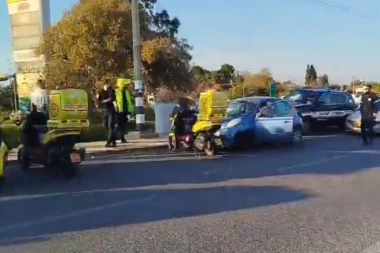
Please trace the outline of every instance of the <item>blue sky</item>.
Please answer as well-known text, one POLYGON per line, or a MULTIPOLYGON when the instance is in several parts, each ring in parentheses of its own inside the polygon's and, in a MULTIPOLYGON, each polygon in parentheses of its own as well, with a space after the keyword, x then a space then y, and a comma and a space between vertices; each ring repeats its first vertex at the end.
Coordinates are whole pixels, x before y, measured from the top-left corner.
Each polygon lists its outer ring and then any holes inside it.
MULTIPOLYGON (((240 70, 258 71, 264 67, 269 68, 277 80, 291 79, 298 82, 302 82, 307 64, 313 64, 319 74, 327 73, 330 78, 330 82, 349 82, 353 76, 365 80, 380 80, 380 13, 380 0, 262 0, 238 0, 234 1, 216 0, 159 0, 157 9, 167 9, 172 16, 177 16, 181 21, 180 35, 188 39, 194 47, 193 54, 195 64, 211 69, 217 69, 222 63, 230 63, 240 70), (339 5, 338 9, 327 7, 318 1, 339 5), (348 11, 344 11, 342 7, 349 7, 348 11)), ((6 0, 0 0, 0 31, 5 31, 0 42, 0 71, 7 72, 11 65, 11 46, 9 22, 7 11, 6 0)), ((69 9, 77 0, 50 0, 51 10, 51 19, 53 23, 60 19, 64 10, 69 9)))

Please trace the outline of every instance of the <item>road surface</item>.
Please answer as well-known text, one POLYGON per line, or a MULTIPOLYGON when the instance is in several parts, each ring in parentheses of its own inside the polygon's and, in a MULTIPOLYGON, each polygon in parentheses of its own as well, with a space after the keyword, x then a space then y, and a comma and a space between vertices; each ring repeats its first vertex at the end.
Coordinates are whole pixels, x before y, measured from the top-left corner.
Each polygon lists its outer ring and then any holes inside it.
POLYGON ((369 253, 380 252, 380 162, 380 141, 370 148, 361 146, 358 137, 346 135, 311 136, 299 147, 260 148, 249 153, 231 154, 211 159, 198 158, 191 154, 152 153, 148 154, 137 154, 127 157, 117 155, 106 158, 94 158, 84 165, 79 177, 69 182, 54 174, 41 171, 26 173, 14 168, 10 168, 8 181, 0 195, 0 252, 40 253, 45 252, 95 253, 100 252, 162 253, 166 252, 245 253, 259 252, 324 253, 346 252, 369 253))

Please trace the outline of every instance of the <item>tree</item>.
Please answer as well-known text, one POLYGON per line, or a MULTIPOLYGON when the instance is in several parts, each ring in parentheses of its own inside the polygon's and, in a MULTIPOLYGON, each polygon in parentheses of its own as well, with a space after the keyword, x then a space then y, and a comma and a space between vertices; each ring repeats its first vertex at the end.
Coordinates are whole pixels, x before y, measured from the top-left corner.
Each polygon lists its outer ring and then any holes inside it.
MULTIPOLYGON (((51 27, 48 32, 44 35, 41 47, 41 51, 47 55, 48 63, 45 69, 45 75, 48 86, 54 86, 62 84, 94 90, 94 83, 113 82, 122 73, 128 77, 133 77, 132 44, 132 29, 130 4, 123 0, 80 0, 78 4, 72 7, 55 26, 51 27)), ((191 76, 189 63, 191 59, 190 51, 191 47, 186 40, 181 39, 176 36, 180 23, 177 18, 171 19, 167 11, 157 12, 152 11, 156 0, 145 0, 140 2, 140 23, 142 42, 142 58, 145 83, 148 89, 154 89, 163 86, 181 90, 191 88, 191 76)))
POLYGON ((231 65, 226 63, 224 64, 223 64, 217 72, 216 74, 217 76, 217 80, 215 80, 219 83, 229 83, 234 80, 235 68, 231 65))
POLYGON ((305 78, 305 85, 309 86, 313 86, 317 85, 317 80, 318 78, 317 73, 314 66, 311 64, 312 65, 307 65, 307 68, 305 78))
POLYGON ((310 75, 309 73, 310 80, 309 78, 310 82, 310 85, 316 85, 318 76, 317 77, 317 73, 313 65, 310 65, 309 71, 310 75))
POLYGON ((8 111, 8 112, 12 110, 13 100, 13 95, 12 88, 11 84, 8 84, 8 85, 0 87, 0 111, 8 111))
POLYGON ((191 72, 194 80, 196 84, 202 84, 207 82, 209 71, 200 66, 197 65, 192 67, 191 72))
POLYGON ((255 74, 247 74, 244 78, 244 96, 261 95, 269 95, 269 87, 272 82, 273 82, 273 78, 271 73, 267 68, 263 68, 259 73, 255 74))
POLYGON ((305 76, 305 85, 308 86, 309 86, 311 82, 310 67, 308 63, 305 76))
POLYGON ((329 85, 329 79, 327 74, 323 74, 322 79, 322 84, 325 88, 326 87, 329 85))

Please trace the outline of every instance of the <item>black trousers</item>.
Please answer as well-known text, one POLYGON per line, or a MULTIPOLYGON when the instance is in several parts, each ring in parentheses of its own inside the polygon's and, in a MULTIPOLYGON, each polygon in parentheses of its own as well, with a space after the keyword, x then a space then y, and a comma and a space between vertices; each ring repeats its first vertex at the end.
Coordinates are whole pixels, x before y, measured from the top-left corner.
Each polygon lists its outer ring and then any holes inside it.
POLYGON ((124 141, 125 140, 125 136, 127 127, 127 120, 128 122, 127 113, 125 112, 118 112, 117 115, 118 135, 119 133, 120 140, 124 141))
POLYGON ((105 110, 104 113, 104 123, 105 127, 107 130, 107 142, 108 144, 112 143, 116 143, 116 136, 115 132, 116 118, 115 112, 107 110, 105 110))
POLYGON ((364 143, 370 143, 373 141, 374 135, 374 119, 363 119, 362 117, 361 124, 361 137, 364 143))

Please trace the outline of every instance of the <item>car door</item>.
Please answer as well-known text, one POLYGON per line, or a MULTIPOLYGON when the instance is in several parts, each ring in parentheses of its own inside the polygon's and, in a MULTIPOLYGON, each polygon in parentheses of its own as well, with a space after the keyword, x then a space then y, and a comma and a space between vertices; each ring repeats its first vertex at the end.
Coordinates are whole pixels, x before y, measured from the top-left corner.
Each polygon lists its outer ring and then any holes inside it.
POLYGON ((286 109, 291 106, 285 101, 278 101, 263 108, 256 118, 256 138, 260 141, 275 141, 284 140, 289 132, 292 133, 293 118, 290 111, 286 109))
POLYGON ((279 138, 285 139, 287 140, 292 138, 293 134, 293 123, 294 117, 296 113, 295 109, 293 109, 293 106, 288 102, 290 101, 280 101, 276 103, 275 104, 276 108, 275 113, 275 118, 282 122, 284 131, 282 136, 279 136, 279 138))
POLYGON ((338 93, 333 93, 332 96, 331 103, 333 107, 334 112, 334 116, 339 117, 344 117, 351 113, 355 110, 356 106, 354 101, 351 95, 348 95, 344 93, 340 92, 338 93))
POLYGON ((332 111, 333 107, 331 104, 331 101, 332 97, 331 93, 323 93, 317 101, 316 105, 313 111, 314 111, 312 117, 318 121, 328 121, 331 116, 330 113, 332 111))

